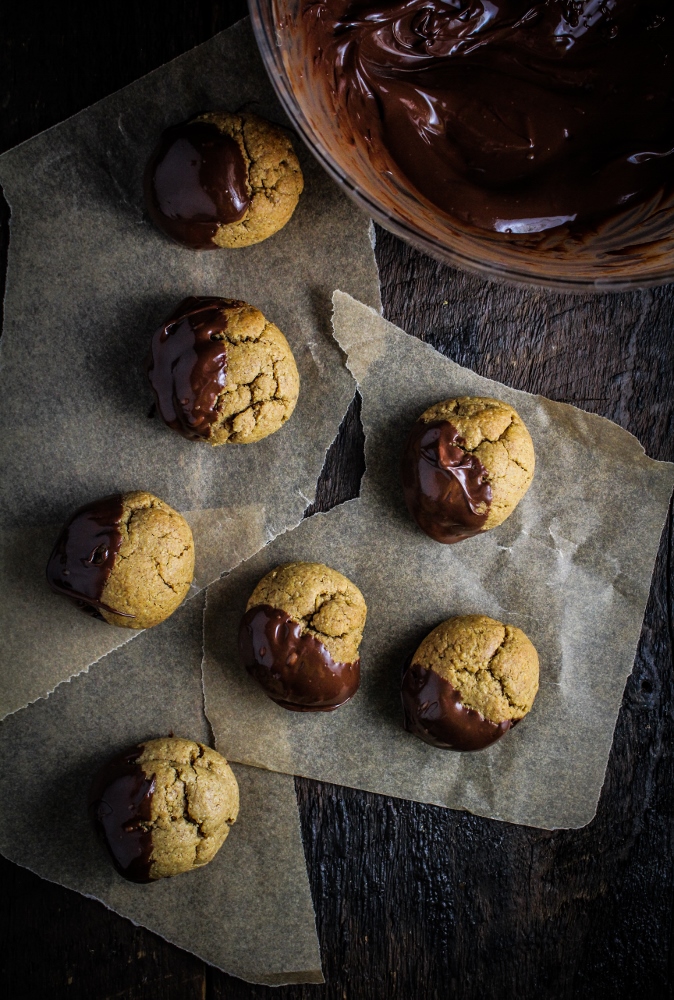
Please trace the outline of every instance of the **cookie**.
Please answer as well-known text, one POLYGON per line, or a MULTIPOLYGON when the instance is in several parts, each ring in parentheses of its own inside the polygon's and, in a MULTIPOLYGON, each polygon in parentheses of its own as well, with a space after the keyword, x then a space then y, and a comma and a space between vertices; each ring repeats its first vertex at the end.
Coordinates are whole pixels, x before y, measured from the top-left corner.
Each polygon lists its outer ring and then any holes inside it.
POLYGON ((165 130, 146 167, 144 178, 145 201, 149 215, 156 226, 174 240, 193 250, 244 247, 263 241, 281 229, 292 216, 304 186, 301 169, 290 140, 281 128, 254 115, 215 112, 203 114, 165 130))
POLYGON ((156 625, 170 616, 187 595, 194 573, 194 545, 190 527, 181 515, 152 494, 139 491, 110 496, 78 508, 62 529, 47 564, 47 582, 52 589, 73 599, 83 610, 87 610, 111 624, 134 629, 143 629, 156 625))
POLYGON ((191 297, 182 301, 169 318, 154 333, 146 363, 146 368, 159 414, 168 426, 189 439, 206 441, 212 445, 253 443, 277 431, 293 413, 299 393, 299 376, 292 351, 283 333, 257 309, 243 301, 213 297, 191 297))
POLYGON ((190 740, 172 737, 147 741, 129 749, 104 765, 93 780, 89 795, 89 812, 96 829, 108 848, 118 872, 130 881, 146 883, 199 868, 211 861, 221 847, 238 815, 239 807, 239 791, 235 776, 224 758, 212 749, 190 740))
POLYGON ((404 669, 401 690, 405 729, 435 747, 460 751, 480 750, 492 744, 527 714, 532 706, 539 686, 539 662, 535 647, 522 630, 482 615, 468 615, 449 619, 432 630, 421 643, 404 669))
POLYGON ((434 540, 447 544, 457 542, 500 525, 512 512, 529 488, 534 475, 535 459, 532 439, 522 419, 512 407, 496 399, 477 397, 461 397, 440 402, 426 410, 413 426, 404 450, 401 468, 403 490, 407 507, 420 528, 434 540))
POLYGON ((337 571, 319 563, 295 562, 279 566, 260 580, 249 600, 239 629, 239 647, 242 661, 248 671, 261 685, 269 697, 284 708, 295 711, 332 711, 349 701, 357 691, 360 681, 359 647, 366 618, 367 608, 361 592, 350 580, 337 571))

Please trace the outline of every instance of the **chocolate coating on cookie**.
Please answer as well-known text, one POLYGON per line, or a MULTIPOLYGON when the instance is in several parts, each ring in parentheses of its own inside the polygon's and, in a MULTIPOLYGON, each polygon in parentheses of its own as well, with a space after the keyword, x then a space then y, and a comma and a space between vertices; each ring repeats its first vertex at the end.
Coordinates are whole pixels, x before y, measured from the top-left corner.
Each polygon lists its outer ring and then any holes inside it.
POLYGON ((286 612, 264 604, 251 607, 242 618, 239 633, 239 647, 242 660, 247 670, 261 685, 270 698, 282 707, 294 711, 332 711, 349 701, 357 691, 360 683, 360 660, 350 663, 336 662, 323 643, 311 634, 303 634, 301 625, 293 620, 286 612))
POLYGON ((235 306, 243 307, 246 303, 214 297, 188 297, 182 301, 167 321, 155 331, 146 363, 147 372, 155 397, 158 413, 168 426, 190 439, 208 438, 216 418, 215 403, 226 385, 227 369, 227 344, 223 336, 228 321, 226 309, 235 306))
POLYGON ((299 394, 299 373, 289 344, 282 332, 257 309, 244 301, 215 297, 191 297, 182 301, 172 315, 153 334, 146 369, 155 397, 158 413, 169 427, 189 439, 205 441, 210 445, 254 443, 278 430, 292 415, 299 394))
POLYGON ((171 238, 194 250, 218 249, 213 240, 220 226, 239 222, 245 217, 250 205, 247 165, 239 144, 234 137, 222 131, 214 123, 203 121, 188 121, 165 130, 146 168, 144 180, 145 200, 152 221, 171 238))
POLYGON ((405 729, 430 744, 444 749, 472 752, 490 746, 521 720, 531 709, 539 687, 539 663, 536 649, 522 630, 483 615, 464 615, 449 619, 439 624, 424 638, 404 668, 401 689, 405 729))
POLYGON ((152 797, 155 791, 155 779, 147 777, 138 759, 143 750, 143 745, 138 745, 117 756, 102 767, 93 781, 89 796, 89 813, 96 829, 106 846, 119 873, 128 880, 139 883, 146 883, 152 881, 150 874, 152 847, 152 836, 149 826, 152 814, 152 797))
POLYGON ((52 590, 69 597, 78 603, 94 609, 100 608, 113 613, 121 614, 100 601, 122 542, 122 536, 119 528, 123 513, 123 498, 121 494, 115 494, 80 507, 62 528, 49 559, 46 572, 48 584, 52 590))
POLYGON ((77 510, 61 531, 47 564, 47 580, 51 589, 74 600, 81 608, 114 625, 136 629, 151 628, 173 613, 187 594, 192 581, 194 568, 194 545, 191 530, 184 518, 156 496, 143 491, 134 491, 97 500, 77 510))
POLYGON ((465 451, 461 446, 464 442, 456 428, 447 420, 427 422, 420 419, 414 425, 408 438, 403 455, 401 471, 404 496, 408 509, 419 526, 428 536, 441 543, 451 544, 476 535, 484 529, 492 499, 492 492, 485 469, 478 457, 465 451))
POLYGON ((90 791, 89 808, 94 824, 105 842, 118 870, 124 877, 137 882, 149 882, 191 871, 209 863, 221 847, 238 815, 239 794, 237 781, 226 760, 211 748, 191 740, 170 736, 150 740, 131 748, 105 765, 95 778, 90 791))
POLYGON ((459 751, 474 751, 486 748, 502 737, 516 722, 510 719, 497 724, 486 719, 477 711, 462 704, 460 694, 452 685, 433 670, 413 662, 404 669, 401 691, 405 729, 434 747, 459 751))

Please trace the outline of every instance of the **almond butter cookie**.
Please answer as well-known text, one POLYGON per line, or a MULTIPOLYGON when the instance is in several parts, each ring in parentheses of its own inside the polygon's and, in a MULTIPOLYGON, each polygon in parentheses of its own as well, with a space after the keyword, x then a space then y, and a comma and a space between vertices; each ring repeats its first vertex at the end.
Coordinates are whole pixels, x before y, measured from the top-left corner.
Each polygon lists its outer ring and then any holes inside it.
POLYGON ((401 690, 405 728, 426 742, 439 748, 463 751, 480 750, 494 743, 531 710, 539 685, 539 663, 536 649, 522 630, 482 615, 469 615, 452 618, 440 624, 427 635, 411 658, 403 673, 401 690))
POLYGON ((300 165, 287 134, 279 127, 250 113, 210 112, 165 130, 147 165, 144 178, 145 202, 152 221, 171 238, 193 250, 245 247, 263 241, 285 226, 293 214, 304 185, 300 165))
POLYGON ((53 590, 71 598, 80 606, 111 624, 133 629, 144 629, 162 622, 174 612, 188 593, 194 572, 194 547, 191 529, 183 517, 161 500, 149 493, 138 491, 107 497, 79 508, 63 527, 48 562, 47 581, 53 590))
POLYGON ((413 427, 406 444, 401 467, 403 490, 408 509, 421 529, 433 539, 446 544, 457 542, 500 525, 512 512, 529 488, 534 475, 535 459, 532 439, 522 419, 512 407, 499 400, 480 397, 462 397, 437 403, 422 414, 413 427))
POLYGON ((347 577, 320 563, 295 562, 282 565, 271 571, 259 582, 249 600, 239 631, 239 645, 242 661, 251 675, 256 678, 270 698, 283 707, 295 711, 331 711, 346 703, 357 691, 360 681, 359 647, 367 613, 365 601, 359 590, 347 577))
POLYGON ((253 443, 277 431, 293 413, 299 393, 299 375, 291 349, 283 333, 257 309, 243 301, 214 297, 190 297, 182 301, 171 316, 154 333, 146 363, 146 369, 154 394, 158 413, 168 426, 189 439, 206 441, 212 445, 253 443))
POLYGON ((108 849, 118 872, 130 881, 145 883, 172 876, 204 866, 212 860, 222 845, 239 813, 239 793, 237 781, 226 760, 209 747, 190 740, 170 737, 150 740, 129 749, 104 765, 93 781, 89 796, 89 811, 95 827, 108 849))

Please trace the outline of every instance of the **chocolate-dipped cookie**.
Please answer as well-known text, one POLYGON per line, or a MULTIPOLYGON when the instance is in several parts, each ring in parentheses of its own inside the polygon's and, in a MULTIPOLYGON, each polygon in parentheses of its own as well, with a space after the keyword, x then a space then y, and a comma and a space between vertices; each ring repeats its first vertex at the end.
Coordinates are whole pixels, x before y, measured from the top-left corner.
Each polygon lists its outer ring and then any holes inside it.
POLYGON ((207 250, 248 246, 266 239, 284 226, 292 215, 303 189, 302 171, 289 138, 280 128, 253 114, 205 113, 165 130, 147 165, 144 178, 145 201, 151 219, 168 236, 190 249, 207 250))
POLYGON ((47 565, 47 580, 51 589, 70 598, 81 607, 111 624, 134 629, 149 628, 168 618, 179 606, 188 592, 194 573, 194 545, 190 527, 181 515, 151 493, 137 491, 107 497, 79 508, 62 528, 47 565))
POLYGON ((239 647, 242 660, 247 670, 261 685, 269 697, 284 708, 295 711, 331 711, 346 703, 357 691, 360 681, 359 647, 365 622, 367 610, 362 594, 352 582, 340 573, 322 564, 298 562, 280 565, 260 580, 249 600, 239 629, 239 647))
POLYGON ((523 421, 512 407, 496 399, 477 397, 462 397, 437 403, 422 414, 412 428, 404 450, 401 466, 403 491, 408 509, 421 529, 433 539, 446 544, 457 542, 500 525, 511 513, 527 491, 533 478, 535 459, 532 439, 523 421))
POLYGON ((404 668, 401 691, 405 729, 435 747, 459 751, 481 750, 494 743, 530 711, 538 689, 539 679, 539 662, 535 647, 520 629, 481 615, 469 615, 450 619, 442 623, 427 635, 404 668))
POLYGON ((212 749, 190 740, 176 738, 153 739, 128 749, 104 765, 93 780, 89 795, 89 812, 96 829, 106 845, 118 872, 130 881, 146 883, 201 867, 211 861, 222 845, 238 815, 239 797, 237 780, 225 759, 212 749))
POLYGON ((153 334, 146 367, 159 415, 168 426, 185 437, 218 445, 226 443, 247 444, 258 441, 279 429, 293 413, 299 393, 299 376, 292 351, 283 333, 257 309, 243 301, 204 296, 186 298, 153 334))

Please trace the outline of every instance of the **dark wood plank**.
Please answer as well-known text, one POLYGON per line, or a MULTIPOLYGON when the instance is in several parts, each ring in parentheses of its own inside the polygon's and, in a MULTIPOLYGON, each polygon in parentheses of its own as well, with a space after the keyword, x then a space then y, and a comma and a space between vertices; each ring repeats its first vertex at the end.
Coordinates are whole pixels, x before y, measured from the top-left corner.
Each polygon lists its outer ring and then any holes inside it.
POLYGON ((21 2, 0 4, 0 152, 59 122, 129 83, 227 27, 247 14, 246 0, 146 0, 141 3, 130 0, 100 0, 95 4, 80 0, 55 0, 49 3, 21 2))
MULTIPOLYGON (((584 830, 548 833, 298 779, 296 784, 327 980, 326 987, 255 988, 214 970, 91 902, 2 861, 5 891, 0 928, 4 942, 1 978, 13 1000, 32 997, 143 1000, 203 997, 208 1000, 315 999, 504 998, 667 997, 671 996, 674 796, 672 642, 672 528, 670 519, 658 560, 638 656, 626 689, 597 818, 584 830)), ((572 297, 496 285, 440 265, 380 231, 377 250, 386 316, 479 373, 604 414, 636 433, 654 458, 674 458, 672 288, 612 296, 572 297)), ((236 19, 244 5, 184 1, 89 5, 74 0, 54 5, 40 18, 34 5, 6 5, 0 15, 0 114, 2 148, 7 148, 121 86, 236 19)), ((350 411, 326 465, 315 509, 324 509, 357 493, 363 466, 357 401, 350 411)))
POLYGON ((152 934, 113 914, 100 904, 44 880, 0 857, 0 878, 3 888, 0 916, 0 994, 8 1000, 55 1000, 64 997, 80 1000, 205 1000, 206 982, 204 963, 152 934))

